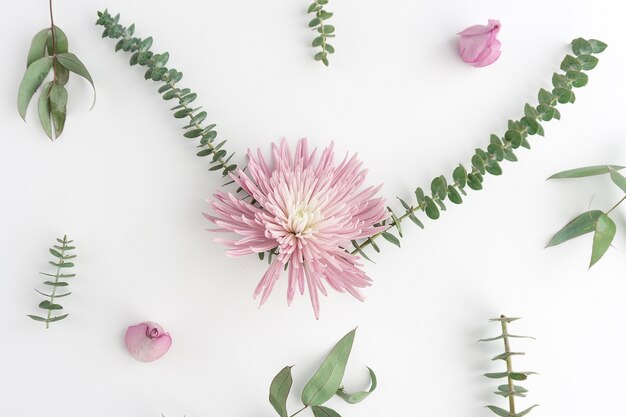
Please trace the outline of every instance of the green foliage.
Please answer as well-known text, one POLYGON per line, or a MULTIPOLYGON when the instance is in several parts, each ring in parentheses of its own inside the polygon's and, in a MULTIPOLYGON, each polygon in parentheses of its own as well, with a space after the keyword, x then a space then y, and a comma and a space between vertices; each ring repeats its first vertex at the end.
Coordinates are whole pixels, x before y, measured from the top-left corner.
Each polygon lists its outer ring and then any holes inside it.
POLYGON ((68 316, 68 314, 53 316, 53 311, 60 311, 64 307, 58 303, 57 299, 70 295, 71 292, 58 293, 59 290, 69 286, 69 283, 65 281, 69 278, 74 278, 76 274, 67 271, 74 267, 73 260, 77 255, 70 253, 76 248, 71 245, 73 241, 64 236, 63 239, 56 239, 58 243, 48 250, 55 260, 49 262, 56 270, 55 274, 47 273, 40 273, 49 278, 43 283, 51 288, 48 293, 37 290, 34 291, 48 298, 39 304, 39 308, 47 311, 46 317, 34 315, 27 315, 33 320, 45 323, 48 329, 50 323, 62 320, 68 316))
MULTIPOLYGON (((591 257, 589 267, 590 268, 602 258, 611 245, 616 233, 616 224, 608 215, 626 199, 626 195, 611 208, 605 212, 598 210, 591 210, 581 214, 576 217, 555 234, 549 242, 546 247, 555 246, 577 237, 594 232, 591 257)), ((599 175, 608 174, 614 185, 618 187, 620 191, 626 193, 626 178, 618 171, 624 168, 623 166, 613 165, 601 165, 584 167, 563 171, 550 176, 548 179, 558 179, 579 178, 599 175)))
POLYGON ((41 124, 47 136, 52 140, 59 137, 63 131, 66 119, 68 94, 65 85, 68 81, 70 72, 74 72, 90 82, 94 90, 94 105, 95 103, 95 86, 90 74, 78 57, 68 51, 68 39, 64 32, 53 22, 51 8, 51 26, 38 32, 31 41, 31 45, 27 58, 27 68, 19 87, 17 103, 19 115, 25 120, 28 106, 36 91, 41 87, 41 95, 38 101, 38 113, 41 124), (42 87, 43 82, 52 70, 53 80, 47 83, 42 87))
MULTIPOLYGON (((356 328, 344 336, 334 347, 304 388, 301 397, 304 407, 290 416, 291 417, 310 407, 315 417, 341 417, 337 412, 322 405, 335 395, 352 404, 360 402, 376 389, 377 383, 376 375, 372 369, 368 368, 371 380, 371 388, 367 391, 363 391, 352 394, 346 393, 341 384, 353 344, 356 331, 356 328)), ((269 401, 280 417, 289 417, 286 404, 293 380, 290 366, 285 366, 274 378, 270 386, 269 401)))
POLYGON ((315 54, 314 59, 321 62, 326 66, 329 66, 328 55, 333 54, 335 51, 334 47, 327 40, 335 37, 335 27, 326 22, 333 16, 333 13, 324 10, 324 6, 328 4, 328 0, 315 0, 308 8, 307 12, 315 16, 309 23, 309 28, 312 28, 316 32, 316 36, 312 43, 312 47, 319 47, 321 50, 315 54))
POLYGON ((216 124, 204 124, 208 112, 201 111, 201 107, 192 107, 191 105, 197 98, 197 94, 187 88, 179 88, 178 83, 183 79, 183 73, 173 68, 168 68, 166 65, 169 59, 169 52, 158 54, 151 52, 153 41, 152 36, 144 39, 134 37, 135 25, 125 27, 119 24, 120 15, 111 16, 106 9, 104 12, 98 12, 98 19, 96 24, 105 27, 102 38, 120 39, 115 48, 116 52, 121 50, 132 54, 130 60, 130 65, 139 65, 147 68, 144 78, 162 84, 158 90, 164 100, 175 100, 178 104, 172 108, 173 116, 178 119, 187 119, 187 124, 182 128, 185 132, 183 136, 192 139, 199 138, 197 157, 209 157, 209 171, 221 171, 223 177, 236 170, 237 165, 229 163, 234 154, 230 154, 222 148, 226 141, 215 144, 217 137, 216 124))
POLYGON ((523 387, 515 384, 515 381, 523 381, 527 379, 529 375, 537 374, 534 372, 519 372, 513 371, 512 357, 518 355, 525 355, 521 352, 512 352, 510 348, 510 338, 532 338, 527 336, 510 335, 508 332, 508 324, 520 318, 511 318, 503 315, 498 318, 489 320, 492 322, 500 322, 502 333, 494 337, 479 340, 479 342, 487 342, 499 340, 503 340, 504 346, 504 352, 491 359, 495 361, 500 359, 506 363, 506 372, 488 373, 484 374, 487 378, 494 379, 499 379, 506 378, 507 384, 499 385, 496 394, 508 399, 508 410, 492 405, 488 405, 487 408, 497 415, 503 417, 522 417, 528 414, 537 404, 520 412, 516 411, 515 397, 526 397, 527 390, 523 387))
MULTIPOLYGON (((430 219, 435 220, 441 218, 441 212, 447 210, 444 202, 447 198, 454 204, 462 204, 468 188, 477 191, 483 189, 484 177, 488 174, 496 176, 503 173, 501 163, 506 160, 512 162, 517 161, 516 151, 522 147, 530 149, 529 137, 535 135, 544 136, 542 122, 560 118, 560 113, 557 108, 558 104, 571 103, 575 101, 574 89, 586 85, 588 78, 584 72, 595 67, 598 60, 593 54, 598 54, 606 48, 606 44, 596 40, 585 40, 580 38, 572 41, 572 50, 575 56, 567 55, 561 63, 562 74, 556 73, 552 77, 553 90, 540 89, 538 95, 538 105, 534 106, 528 103, 524 105, 524 115, 519 121, 509 120, 507 131, 501 136, 491 134, 490 142, 486 149, 476 149, 470 160, 469 169, 460 164, 452 171, 452 180, 446 180, 445 176, 437 176, 431 183, 431 194, 426 196, 422 188, 417 188, 415 193, 416 199, 412 204, 400 199, 404 212, 395 213, 390 209, 392 216, 376 226, 387 226, 386 230, 364 240, 352 242, 351 253, 367 257, 364 249, 373 244, 380 237, 399 247, 400 243, 398 237, 402 237, 401 223, 407 218, 420 227, 425 227, 416 214, 421 211, 430 219)), ((594 168, 590 171, 599 174, 608 172, 608 167, 594 168)), ((610 235, 610 224, 605 234, 607 240, 610 235)), ((617 170, 623 167, 612 166, 617 170)))

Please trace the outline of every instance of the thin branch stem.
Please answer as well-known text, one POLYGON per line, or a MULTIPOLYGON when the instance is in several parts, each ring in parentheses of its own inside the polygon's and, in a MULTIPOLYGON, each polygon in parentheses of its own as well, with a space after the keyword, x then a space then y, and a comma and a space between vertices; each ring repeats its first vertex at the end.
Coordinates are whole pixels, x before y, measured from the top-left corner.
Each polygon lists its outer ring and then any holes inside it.
POLYGON ((51 54, 53 58, 53 67, 54 81, 58 80, 57 79, 56 56, 56 37, 54 20, 53 13, 53 9, 52 0, 49 0, 49 7, 51 26, 52 48, 51 54))
POLYGON ((507 377, 509 394, 508 398, 509 402, 509 406, 510 414, 515 416, 515 397, 513 394, 515 391, 514 382, 511 378, 510 374, 513 372, 511 352, 510 347, 508 334, 507 327, 506 317, 503 315, 501 315, 501 324, 504 344, 505 348, 505 352, 508 356, 506 358, 507 373, 508 373, 507 377))
MULTIPOLYGON (((61 267, 59 266, 56 271, 54 285, 50 297, 50 305, 53 305, 56 294, 57 286, 61 272, 61 267)), ((59 253, 64 257, 67 245, 67 237, 68 236, 64 235, 62 247, 59 253)), ((48 309, 47 317, 46 322, 46 328, 48 330, 52 312, 52 309, 48 309)), ((64 262, 61 258, 58 262, 64 262)))
POLYGON ((607 215, 620 205, 622 202, 626 200, 626 196, 624 196, 620 201, 616 203, 613 207, 606 212, 607 215))
POLYGON ((293 417, 295 416, 301 412, 308 408, 308 406, 304 406, 304 407, 297 411, 289 417, 293 417))

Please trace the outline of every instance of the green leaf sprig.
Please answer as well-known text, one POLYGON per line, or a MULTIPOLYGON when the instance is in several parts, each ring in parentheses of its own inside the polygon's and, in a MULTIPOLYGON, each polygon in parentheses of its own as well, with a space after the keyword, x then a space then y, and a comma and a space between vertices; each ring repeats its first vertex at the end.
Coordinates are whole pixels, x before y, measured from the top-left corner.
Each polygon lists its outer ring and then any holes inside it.
POLYGON ((539 405, 534 405, 522 411, 516 411, 515 397, 526 397, 527 390, 524 387, 514 384, 518 381, 523 381, 527 379, 529 375, 536 374, 535 372, 521 372, 513 370, 512 357, 518 355, 524 355, 524 353, 511 351, 510 342, 511 338, 535 338, 524 336, 512 335, 508 333, 508 324, 520 318, 512 318, 501 315, 499 318, 491 319, 490 322, 500 322, 502 333, 495 337, 478 340, 481 342, 486 342, 499 340, 503 340, 504 344, 504 352, 494 357, 492 360, 503 360, 506 364, 506 372, 486 373, 485 376, 492 379, 501 379, 506 378, 507 383, 498 387, 496 394, 508 399, 508 411, 497 406, 491 405, 486 406, 493 412, 500 417, 522 417, 528 414, 534 408, 539 405))
POLYGON ((315 0, 308 8, 307 13, 316 15, 309 23, 309 28, 311 28, 317 32, 317 36, 312 42, 312 47, 318 47, 322 50, 315 54, 314 59, 321 62, 326 66, 329 66, 328 55, 335 52, 334 48, 328 41, 329 38, 335 38, 335 26, 326 23, 334 14, 323 9, 328 4, 328 0, 315 0))
POLYGON ((530 149, 529 136, 537 135, 544 136, 544 130, 541 122, 560 118, 560 111, 556 108, 558 104, 574 103, 576 98, 573 89, 585 86, 589 80, 586 72, 596 67, 598 59, 595 55, 604 51, 608 45, 600 41, 578 38, 571 42, 572 52, 577 56, 567 55, 562 62, 560 67, 563 73, 554 73, 552 79, 553 87, 551 91, 541 88, 538 94, 538 106, 533 106, 527 103, 524 108, 524 115, 519 121, 509 120, 508 129, 503 136, 491 135, 489 144, 486 149, 476 149, 469 170, 461 164, 452 171, 451 180, 442 175, 432 179, 429 192, 419 187, 415 190, 416 203, 410 204, 398 196, 404 211, 401 215, 397 214, 389 207, 390 219, 382 223, 387 229, 367 239, 359 241, 352 241, 351 253, 360 255, 369 259, 364 249, 370 245, 377 253, 381 250, 375 242, 380 236, 400 248, 400 239, 403 235, 401 224, 407 218, 419 227, 424 228, 423 222, 416 216, 416 212, 424 212, 427 217, 433 220, 439 219, 442 211, 446 211, 445 198, 454 204, 461 204, 468 188, 477 191, 483 188, 484 175, 489 174, 497 176, 502 174, 501 162, 506 161, 514 162, 518 160, 514 151, 521 147, 530 149))
POLYGON ((52 288, 49 294, 35 289, 36 292, 48 298, 39 304, 40 309, 47 311, 46 317, 34 315, 27 315, 33 320, 45 323, 47 329, 51 323, 65 319, 69 314, 53 316, 53 312, 58 312, 64 308, 58 303, 57 299, 70 295, 71 292, 58 293, 60 289, 64 289, 70 285, 65 281, 69 278, 74 278, 76 274, 67 271, 75 266, 72 260, 78 256, 69 252, 75 250, 75 246, 70 245, 74 242, 65 236, 61 239, 56 239, 58 243, 48 250, 55 259, 49 263, 56 268, 55 274, 49 273, 40 273, 48 278, 43 284, 52 288))
POLYGON ((68 51, 68 38, 62 30, 54 24, 52 5, 52 0, 49 0, 51 26, 40 31, 33 38, 27 59, 27 69, 19 87, 17 103, 19 115, 25 120, 28 106, 35 92, 39 89, 52 69, 54 79, 43 86, 41 95, 38 101, 38 113, 41 124, 47 136, 52 140, 59 137, 64 129, 67 113, 68 93, 65 86, 69 79, 70 72, 74 72, 90 82, 94 90, 94 105, 95 103, 95 86, 92 78, 87 69, 77 56, 68 51))
POLYGON ((351 352, 356 331, 356 328, 344 336, 335 346, 306 385, 301 396, 303 407, 294 413, 290 415, 286 405, 293 381, 291 372, 292 366, 286 366, 276 375, 271 383, 269 393, 269 401, 280 417, 293 417, 310 407, 315 417, 342 417, 336 411, 322 405, 336 395, 353 405, 365 399, 377 387, 377 380, 373 370, 368 368, 371 379, 371 385, 369 391, 362 391, 350 394, 345 392, 342 382, 347 362, 351 352))
MULTIPOLYGON (((577 237, 590 233, 594 233, 591 257, 589 267, 590 268, 602 258, 610 246, 616 234, 616 224, 608 215, 626 200, 626 194, 616 204, 606 211, 598 210, 590 210, 583 213, 576 217, 555 234, 546 246, 548 247, 555 246, 577 237)), ((626 177, 617 171, 625 168, 624 166, 610 165, 602 165, 600 166, 589 166, 560 172, 553 175, 547 179, 555 179, 578 178, 605 174, 609 174, 612 181, 622 192, 626 193, 626 177)))
POLYGON ((120 39, 115 48, 116 52, 120 50, 132 53, 130 60, 130 65, 138 65, 146 67, 145 79, 161 83, 161 87, 157 90, 162 95, 164 100, 176 100, 178 104, 171 109, 175 118, 180 119, 187 119, 188 124, 183 127, 185 131, 183 137, 191 139, 200 138, 199 149, 196 156, 203 157, 211 156, 209 171, 221 171, 222 175, 226 176, 237 168, 237 164, 228 164, 235 153, 228 154, 224 147, 226 139, 216 144, 217 135, 216 124, 204 124, 208 114, 200 108, 190 106, 197 98, 197 94, 188 88, 181 88, 176 85, 183 79, 183 73, 173 68, 166 67, 169 57, 169 53, 154 54, 150 49, 153 43, 153 37, 143 39, 134 37, 135 25, 125 27, 119 24, 120 15, 111 16, 106 9, 104 12, 98 12, 98 19, 96 24, 105 27, 102 38, 120 39))

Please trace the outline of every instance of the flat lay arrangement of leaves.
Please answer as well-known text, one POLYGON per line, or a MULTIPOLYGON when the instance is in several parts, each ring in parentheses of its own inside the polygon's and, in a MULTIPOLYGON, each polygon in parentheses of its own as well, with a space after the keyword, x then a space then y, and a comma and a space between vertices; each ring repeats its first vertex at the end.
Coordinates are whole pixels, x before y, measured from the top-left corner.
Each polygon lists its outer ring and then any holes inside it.
POLYGON ((86 68, 79 58, 68 50, 68 38, 62 30, 54 24, 52 0, 49 0, 50 16, 51 24, 49 28, 44 28, 35 35, 32 41, 27 60, 27 69, 19 87, 17 105, 20 116, 25 120, 28 106, 35 92, 39 89, 52 69, 54 79, 43 86, 38 103, 38 113, 41 124, 47 136, 52 140, 59 137, 64 129, 67 113, 68 92, 65 87, 69 79, 70 72, 77 74, 89 81, 94 89, 94 105, 95 103, 95 86, 91 76, 86 68))
POLYGON ((275 376, 271 383, 269 393, 269 401, 280 417, 292 417, 311 407, 314 417, 341 417, 337 411, 323 405, 335 395, 341 398, 348 403, 353 404, 360 402, 369 396, 377 387, 376 375, 372 369, 368 368, 371 380, 370 390, 353 393, 347 393, 342 386, 342 381, 347 363, 352 349, 356 331, 356 329, 346 334, 334 347, 304 388, 301 397, 303 407, 290 415, 286 404, 292 385, 292 366, 286 366, 275 376))
MULTIPOLYGON (((598 59, 595 55, 604 51, 608 46, 599 40, 576 38, 571 44, 573 55, 567 55, 561 63, 562 73, 553 73, 551 91, 542 88, 538 95, 539 105, 525 104, 523 117, 519 120, 509 120, 507 130, 503 136, 492 134, 487 149, 476 149, 469 169, 461 164, 453 170, 451 180, 441 175, 432 180, 429 194, 420 187, 415 190, 415 203, 410 203, 398 196, 404 212, 396 213, 390 206, 384 216, 378 209, 382 200, 374 196, 379 187, 370 187, 360 191, 365 176, 356 158, 334 165, 332 145, 324 150, 318 163, 313 162, 315 151, 309 154, 305 142, 300 141, 294 157, 288 155, 289 147, 275 144, 272 150, 274 166, 269 168, 259 149, 256 156, 248 151, 248 165, 243 171, 229 162, 233 154, 226 159, 225 140, 213 146, 216 136, 215 125, 202 126, 207 113, 188 106, 198 96, 187 88, 181 90, 174 84, 182 79, 182 72, 164 67, 170 55, 151 53, 152 38, 141 39, 134 37, 134 24, 127 28, 119 24, 119 14, 114 17, 106 11, 98 13, 97 25, 105 26, 102 36, 119 40, 115 49, 132 53, 130 64, 148 66, 145 78, 165 83, 159 90, 165 100, 177 98, 180 103, 172 109, 176 118, 190 118, 185 137, 200 138, 198 157, 212 155, 210 170, 219 171, 239 186, 236 193, 217 193, 211 204, 215 214, 206 214, 207 218, 220 228, 216 231, 237 233, 239 240, 215 239, 229 247, 228 254, 234 256, 257 254, 261 260, 267 258, 270 266, 254 291, 254 297, 261 296, 261 305, 267 299, 283 269, 289 272, 287 303, 291 303, 297 288, 302 295, 307 288, 316 318, 319 318, 319 292, 326 295, 325 283, 338 292, 346 292, 360 300, 364 299, 359 289, 369 286, 371 281, 358 265, 359 256, 369 260, 366 248, 381 252, 377 241, 380 237, 399 247, 403 235, 402 222, 407 218, 420 227, 425 225, 416 214, 421 211, 430 219, 437 220, 446 209, 445 199, 460 205, 468 189, 482 190, 485 174, 502 175, 502 161, 517 161, 516 149, 530 147, 529 136, 545 134, 541 122, 561 118, 557 104, 573 103, 577 99, 573 89, 585 86, 589 80, 586 72, 596 67, 598 59), (345 217, 334 216, 340 203, 351 203, 345 217), (334 199, 345 185, 353 194, 343 193, 345 200, 334 199), (313 189, 314 180, 330 186, 313 189), (308 242, 322 242, 314 246, 308 242), (333 204, 321 204, 322 200, 333 204)), ((321 14, 325 3, 315 2, 309 11, 321 14)), ((483 36, 495 37, 500 25, 495 23, 483 36)), ((310 23, 323 25, 323 19, 314 20, 310 23)))
POLYGON ((51 323, 65 319, 70 314, 53 315, 63 310, 63 306, 58 303, 58 299, 71 295, 71 292, 66 291, 69 284, 66 279, 73 278, 77 275, 69 271, 75 266, 72 260, 78 256, 72 253, 76 248, 72 245, 73 241, 64 236, 62 239, 56 238, 57 244, 55 244, 49 249, 49 253, 55 258, 48 263, 57 269, 55 273, 46 273, 42 272, 40 273, 48 278, 43 284, 51 288, 46 293, 35 289, 37 293, 47 298, 39 304, 39 308, 47 312, 45 317, 34 315, 27 315, 32 319, 39 322, 44 322, 47 330, 51 323))
POLYGON ((326 10, 323 8, 328 4, 328 0, 315 0, 308 8, 307 12, 315 16, 309 23, 309 28, 312 28, 317 33, 315 38, 312 42, 312 46, 320 49, 320 51, 315 54, 314 59, 321 62, 326 66, 329 66, 328 55, 335 52, 334 48, 327 40, 335 37, 335 27, 326 22, 333 16, 333 13, 326 10))
POLYGON ((508 324, 519 319, 503 316, 489 320, 492 322, 499 322, 501 326, 501 334, 497 336, 479 340, 481 342, 488 342, 502 340, 504 344, 504 352, 494 357, 494 361, 501 360, 506 363, 506 371, 485 374, 486 377, 492 379, 506 379, 506 384, 498 386, 498 390, 494 393, 503 397, 508 400, 508 411, 500 407, 492 405, 486 406, 497 415, 501 417, 522 417, 528 414, 539 405, 534 405, 522 411, 516 411, 515 397, 525 398, 528 390, 521 386, 516 384, 517 381, 525 381, 529 375, 536 374, 536 372, 522 372, 513 370, 513 356, 524 355, 524 353, 512 351, 510 345, 510 339, 517 338, 531 338, 533 337, 514 335, 508 333, 508 324))
MULTIPOLYGON (((606 211, 598 210, 589 210, 577 216, 554 235, 546 247, 556 246, 577 237, 593 232, 593 241, 591 257, 589 267, 590 268, 604 256, 611 244, 616 234, 617 229, 616 224, 609 215, 626 199, 626 194, 614 205, 606 211)), ((566 179, 579 178, 599 175, 608 174, 613 184, 619 188, 622 192, 626 193, 626 178, 619 171, 625 166, 609 165, 601 165, 599 166, 591 166, 562 171, 553 175, 548 179, 566 179)))

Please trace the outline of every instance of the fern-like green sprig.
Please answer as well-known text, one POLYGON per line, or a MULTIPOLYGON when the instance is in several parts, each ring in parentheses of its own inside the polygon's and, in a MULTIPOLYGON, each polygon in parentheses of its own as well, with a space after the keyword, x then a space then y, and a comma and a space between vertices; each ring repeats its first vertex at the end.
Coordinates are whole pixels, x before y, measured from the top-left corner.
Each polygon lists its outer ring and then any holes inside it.
POLYGON ((314 59, 317 61, 321 61, 325 66, 329 66, 328 55, 334 53, 335 51, 334 47, 328 43, 328 38, 332 38, 335 37, 335 26, 326 23, 334 14, 323 9, 324 5, 328 4, 328 0, 315 0, 309 7, 307 12, 310 14, 315 14, 315 16, 309 23, 309 27, 316 31, 318 35, 312 42, 312 46, 321 48, 321 51, 315 54, 314 59))
POLYGON ((544 136, 544 130, 540 122, 560 118, 560 111, 556 108, 558 104, 574 103, 576 97, 573 89, 585 86, 589 80, 585 71, 595 68, 599 60, 594 55, 604 51, 607 45, 600 41, 578 38, 571 43, 572 49, 575 56, 567 55, 562 62, 560 67, 563 73, 554 73, 552 79, 553 88, 551 92, 541 88, 538 94, 539 105, 533 106, 527 103, 524 108, 524 116, 518 121, 509 120, 508 129, 502 137, 492 134, 487 149, 477 149, 471 159, 470 170, 461 165, 453 170, 451 182, 442 175, 432 179, 429 194, 419 187, 415 190, 416 203, 411 204, 398 197, 404 210, 404 214, 398 215, 390 208, 390 220, 382 225, 388 225, 388 229, 362 241, 353 241, 351 252, 368 258, 363 249, 371 245, 376 252, 381 251, 375 241, 380 236, 395 245, 400 246, 399 237, 403 236, 401 224, 407 218, 421 228, 425 226, 415 213, 423 211, 429 219, 437 220, 442 212, 446 210, 444 202, 446 198, 454 204, 462 204, 467 189, 482 190, 485 174, 502 175, 501 161, 515 162, 518 158, 513 151, 521 147, 530 149, 529 136, 536 135, 544 136), (398 236, 393 233, 394 228, 398 236))
POLYGON ((495 337, 478 340, 481 342, 486 342, 500 340, 504 341, 504 352, 494 357, 492 360, 503 360, 506 364, 506 372, 486 373, 485 376, 492 379, 501 379, 506 378, 507 383, 498 387, 496 394, 508 399, 509 411, 493 405, 486 406, 497 415, 501 417, 522 417, 528 414, 534 408, 539 405, 534 405, 522 411, 518 412, 516 410, 515 397, 526 397, 527 390, 523 387, 519 385, 515 385, 515 381, 523 381, 527 379, 528 375, 537 374, 534 372, 521 372, 513 370, 512 357, 518 355, 524 355, 524 353, 511 351, 510 342, 511 338, 534 338, 525 336, 512 335, 508 333, 508 324, 520 318, 512 318, 501 315, 499 318, 491 319, 490 322, 500 322, 502 333, 495 337))
POLYGON ((50 294, 35 289, 36 292, 48 298, 39 304, 39 308, 47 311, 46 317, 32 315, 28 315, 31 319, 41 322, 45 322, 47 330, 50 323, 62 320, 66 318, 68 314, 53 316, 53 312, 58 312, 64 308, 57 301, 57 299, 68 296, 71 292, 58 293, 59 289, 70 286, 65 280, 76 276, 74 273, 65 272, 74 267, 74 263, 69 261, 77 257, 69 252, 75 250, 75 246, 70 245, 74 242, 65 236, 61 239, 56 239, 59 244, 49 249, 50 254, 56 259, 48 263, 57 268, 55 274, 47 273, 40 273, 50 278, 43 283, 51 288, 50 294))
POLYGON ((152 37, 142 39, 133 36, 135 28, 134 24, 128 27, 124 27, 118 23, 121 15, 111 16, 106 9, 104 12, 98 12, 98 19, 96 24, 105 28, 102 36, 120 40, 117 44, 115 50, 120 51, 131 52, 130 65, 138 65, 148 67, 144 78, 163 83, 158 91, 162 95, 164 100, 176 99, 179 103, 171 109, 175 118, 180 119, 188 119, 188 124, 182 128, 186 131, 183 136, 191 139, 200 138, 198 157, 211 156, 209 171, 221 171, 223 176, 227 176, 231 172, 236 170, 237 164, 228 164, 234 154, 230 154, 223 148, 227 140, 215 144, 217 136, 216 124, 204 124, 207 115, 207 111, 200 111, 201 107, 194 108, 190 106, 196 99, 198 95, 188 88, 180 88, 176 85, 182 80, 184 74, 175 69, 166 67, 169 57, 169 53, 154 54, 150 49, 153 42, 152 37))

